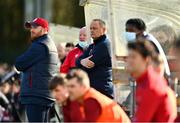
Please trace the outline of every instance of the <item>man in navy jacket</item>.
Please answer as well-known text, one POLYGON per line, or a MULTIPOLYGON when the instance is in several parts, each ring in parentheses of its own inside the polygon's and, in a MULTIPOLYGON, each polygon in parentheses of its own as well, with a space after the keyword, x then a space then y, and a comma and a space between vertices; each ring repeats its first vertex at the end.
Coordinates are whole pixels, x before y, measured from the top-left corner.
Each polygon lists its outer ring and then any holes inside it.
POLYGON ((94 43, 90 45, 83 55, 78 58, 76 62, 77 67, 81 68, 87 72, 90 79, 90 83, 91 87, 92 87, 99 91, 105 95, 111 98, 113 98, 114 97, 113 92, 112 73, 112 68, 111 51, 110 42, 106 35, 105 34, 106 31, 105 22, 100 19, 94 19, 91 24, 90 26, 91 36, 93 40, 94 43))
POLYGON ((20 99, 21 103, 25 105, 27 115, 29 123, 30 122, 47 122, 48 118, 48 112, 50 108, 54 101, 54 100, 55 99, 51 98, 50 93, 48 89, 48 83, 51 78, 57 73, 58 69, 58 56, 56 47, 53 41, 49 38, 47 34, 48 32, 48 23, 45 19, 41 18, 37 18, 30 22, 26 22, 25 26, 30 29, 32 42, 28 50, 23 54, 16 59, 16 61, 15 65, 17 69, 18 70, 23 72, 23 74, 21 86, 20 99))

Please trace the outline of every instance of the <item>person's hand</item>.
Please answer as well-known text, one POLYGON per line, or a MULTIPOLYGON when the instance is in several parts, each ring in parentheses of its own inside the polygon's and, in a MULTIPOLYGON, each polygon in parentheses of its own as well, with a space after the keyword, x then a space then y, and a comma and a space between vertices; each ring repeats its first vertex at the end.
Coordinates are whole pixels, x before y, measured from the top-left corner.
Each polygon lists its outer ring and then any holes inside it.
POLYGON ((94 63, 94 62, 90 61, 92 60, 89 60, 92 56, 92 55, 88 57, 81 60, 81 65, 87 68, 93 68, 95 64, 94 63))

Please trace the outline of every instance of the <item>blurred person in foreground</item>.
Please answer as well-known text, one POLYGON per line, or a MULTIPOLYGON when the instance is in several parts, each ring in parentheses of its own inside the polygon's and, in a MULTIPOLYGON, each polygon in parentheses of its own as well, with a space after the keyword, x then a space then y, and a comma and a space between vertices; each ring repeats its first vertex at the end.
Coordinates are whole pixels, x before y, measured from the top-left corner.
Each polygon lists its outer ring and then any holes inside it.
POLYGON ((66 85, 67 82, 66 80, 63 76, 59 75, 58 75, 56 76, 50 81, 49 88, 53 97, 57 100, 56 101, 60 107, 60 114, 64 115, 63 116, 63 121, 66 122, 81 122, 83 121, 80 111, 78 103, 71 101, 70 102, 68 89, 66 85))
POLYGON ((75 45, 71 42, 67 42, 69 43, 66 43, 65 47, 66 57, 70 51, 74 49, 75 45))
POLYGON ((155 61, 159 60, 157 59, 158 56, 154 46, 148 41, 138 41, 134 42, 128 43, 128 47, 129 53, 127 61, 128 65, 127 68, 132 77, 136 79, 137 86, 136 91, 136 105, 137 103, 136 111, 134 116, 133 121, 138 122, 172 122, 175 120, 177 113, 176 100, 174 92, 169 88, 165 79, 160 73, 159 71, 159 75, 157 69, 154 69, 155 61))
POLYGON ((72 101, 76 101, 79 105, 79 109, 84 122, 125 122, 130 122, 129 118, 117 103, 108 97, 104 95, 96 90, 90 87, 90 81, 88 77, 87 73, 80 69, 73 69, 67 74, 66 79, 67 77, 67 85, 69 93, 70 99, 72 101))
POLYGON ((86 50, 88 46, 87 39, 87 32, 86 27, 84 27, 80 29, 79 36, 79 42, 74 49, 70 51, 66 57, 66 58, 63 64, 61 65, 60 70, 61 73, 65 73, 65 74, 69 72, 70 69, 76 66, 75 63, 76 59, 83 54, 84 50, 86 50))
POLYGON ((138 18, 132 18, 128 20, 127 21, 125 25, 126 27, 125 37, 128 42, 132 42, 136 40, 147 40, 151 42, 155 47, 156 52, 160 55, 163 60, 164 68, 165 72, 164 70, 165 75, 169 77, 170 75, 170 69, 168 64, 167 59, 162 47, 157 39, 152 35, 146 32, 146 28, 147 28, 145 23, 142 19, 138 18))
POLYGON ((90 85, 97 90, 103 94, 113 99, 114 97, 114 87, 112 81, 112 65, 111 48, 110 41, 106 35, 106 25, 104 21, 100 19, 96 19, 92 20, 90 27, 91 38, 93 39, 93 42, 87 49, 76 61, 76 63, 77 67, 82 69, 86 71, 87 72, 90 79, 90 85))
POLYGON ((60 65, 59 66, 63 64, 65 60, 66 56, 65 46, 64 48, 62 45, 63 44, 58 44, 57 47, 58 55, 60 63, 60 65))
POLYGON ((42 18, 36 18, 31 22, 27 22, 25 23, 25 27, 30 30, 31 34, 31 42, 32 42, 29 48, 25 53, 18 57, 17 57, 16 61, 15 66, 18 70, 23 72, 22 82, 21 83, 20 96, 20 100, 23 105, 25 105, 25 108, 27 116, 29 122, 47 122, 48 120, 48 114, 49 110, 54 102, 54 100, 50 95, 50 93, 48 87, 48 83, 57 72, 58 70, 58 56, 56 47, 54 43, 48 35, 49 28, 48 23, 48 21, 42 18))

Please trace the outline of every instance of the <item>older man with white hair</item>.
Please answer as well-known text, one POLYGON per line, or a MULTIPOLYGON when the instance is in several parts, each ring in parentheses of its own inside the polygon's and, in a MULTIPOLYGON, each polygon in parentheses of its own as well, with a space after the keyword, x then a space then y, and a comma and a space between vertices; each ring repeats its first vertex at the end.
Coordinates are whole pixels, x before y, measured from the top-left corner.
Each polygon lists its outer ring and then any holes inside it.
POLYGON ((75 63, 76 59, 83 54, 84 50, 88 47, 87 38, 87 34, 86 27, 84 27, 80 29, 79 34, 79 41, 75 48, 69 52, 67 56, 66 57, 65 61, 64 62, 61 66, 60 71, 62 73, 68 73, 68 71, 72 68, 76 66, 75 63))

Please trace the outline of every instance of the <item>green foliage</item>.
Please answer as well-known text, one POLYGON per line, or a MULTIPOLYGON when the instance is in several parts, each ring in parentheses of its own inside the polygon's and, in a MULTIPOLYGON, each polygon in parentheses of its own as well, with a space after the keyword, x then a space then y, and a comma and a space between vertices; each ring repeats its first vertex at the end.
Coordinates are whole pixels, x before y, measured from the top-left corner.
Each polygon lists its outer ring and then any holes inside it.
POLYGON ((0 15, 0 33, 1 37, 0 44, 0 62, 4 62, 13 63, 15 59, 16 56, 24 49, 26 42, 25 43, 26 37, 26 33, 24 30, 23 24, 24 22, 24 12, 23 14, 24 6, 24 1, 22 0, 0 0, 0 6, 1 10, 0 15))
POLYGON ((53 10, 52 15, 53 13, 53 17, 52 21, 55 23, 71 26, 79 27, 83 27, 85 24, 85 20, 83 7, 80 7, 79 4, 79 0, 54 0, 53 5, 53 10))

